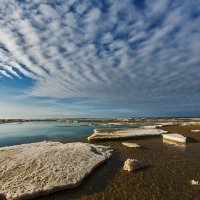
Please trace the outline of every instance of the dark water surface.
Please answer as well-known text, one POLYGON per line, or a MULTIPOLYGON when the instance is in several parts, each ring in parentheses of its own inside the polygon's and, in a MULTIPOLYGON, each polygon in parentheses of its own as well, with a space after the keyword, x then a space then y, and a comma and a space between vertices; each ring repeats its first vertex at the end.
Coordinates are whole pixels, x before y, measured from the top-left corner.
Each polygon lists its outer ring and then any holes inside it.
MULTIPOLYGON (((174 126, 170 126, 163 129, 193 138, 193 142, 185 145, 180 145, 163 142, 161 137, 142 139, 137 139, 125 140, 123 141, 137 142, 145 147, 141 149, 133 149, 122 146, 121 141, 98 142, 98 144, 111 146, 114 150, 113 156, 107 161, 96 169, 85 179, 81 185, 74 189, 61 191, 49 195, 36 198, 33 200, 68 200, 72 199, 93 200, 180 200, 200 200, 200 186, 193 186, 189 183, 192 179, 200 181, 200 133, 193 133, 189 130, 196 129, 200 129, 200 126, 186 126, 182 127, 174 126), (128 172, 123 170, 123 163, 128 158, 134 158, 150 164, 150 167, 146 169, 133 172, 128 172)), ((5 125, 0 125, 0 145, 4 146, 4 145, 20 143, 20 141, 31 142, 40 140, 71 141, 86 141, 86 137, 92 133, 95 127, 89 126, 71 127, 58 127, 60 126, 67 125, 62 123, 45 123, 38 125, 33 123, 15 124, 10 124, 8 129, 6 131, 6 126, 2 128, 5 125), (24 126, 19 129, 20 125, 24 126), (9 127, 13 127, 12 131, 9 127)), ((74 126, 74 124, 68 124, 74 126)))

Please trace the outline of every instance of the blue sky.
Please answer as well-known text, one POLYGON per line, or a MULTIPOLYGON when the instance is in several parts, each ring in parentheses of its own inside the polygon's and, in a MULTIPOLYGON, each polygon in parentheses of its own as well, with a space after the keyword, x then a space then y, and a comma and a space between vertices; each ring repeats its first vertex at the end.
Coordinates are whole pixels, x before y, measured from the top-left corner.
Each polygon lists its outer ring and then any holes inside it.
POLYGON ((53 0, 17 0, 0 0, 0 118, 45 117, 120 117, 183 116, 200 116, 200 2, 195 0, 186 1, 176 0, 101 0, 53 0))

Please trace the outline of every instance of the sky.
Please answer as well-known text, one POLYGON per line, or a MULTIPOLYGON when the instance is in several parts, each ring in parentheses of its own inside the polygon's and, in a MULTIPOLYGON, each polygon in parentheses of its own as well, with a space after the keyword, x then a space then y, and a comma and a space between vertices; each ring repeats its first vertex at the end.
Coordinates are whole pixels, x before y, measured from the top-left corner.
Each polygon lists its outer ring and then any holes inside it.
POLYGON ((200 1, 196 0, 183 1, 178 0, 68 0, 0 0, 0 118, 23 118, 70 117, 194 117, 200 116, 200 1))

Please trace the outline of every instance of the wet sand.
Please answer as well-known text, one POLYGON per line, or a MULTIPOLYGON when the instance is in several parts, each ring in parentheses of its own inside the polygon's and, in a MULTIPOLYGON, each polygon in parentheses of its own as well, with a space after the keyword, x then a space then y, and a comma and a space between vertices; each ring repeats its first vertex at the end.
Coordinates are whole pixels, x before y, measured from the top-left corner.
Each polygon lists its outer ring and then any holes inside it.
POLYGON ((193 186, 189 183, 192 179, 200 181, 200 133, 196 133, 189 131, 195 129, 200 129, 200 126, 190 125, 192 126, 166 126, 161 129, 181 134, 194 139, 189 143, 185 145, 180 145, 163 142, 161 137, 155 137, 143 139, 135 139, 123 140, 123 142, 135 142, 145 147, 146 148, 129 148, 122 145, 122 141, 112 141, 96 142, 95 144, 107 145, 112 147, 115 151, 112 157, 105 163, 99 167, 90 175, 85 180, 80 186, 74 189, 70 190, 61 191, 50 195, 37 198, 34 200, 67 200, 71 199, 92 200, 113 200, 175 200, 179 199, 184 200, 200 200, 200 186, 193 186), (150 167, 146 169, 133 172, 128 172, 123 170, 123 163, 128 158, 134 158, 150 164, 150 167))

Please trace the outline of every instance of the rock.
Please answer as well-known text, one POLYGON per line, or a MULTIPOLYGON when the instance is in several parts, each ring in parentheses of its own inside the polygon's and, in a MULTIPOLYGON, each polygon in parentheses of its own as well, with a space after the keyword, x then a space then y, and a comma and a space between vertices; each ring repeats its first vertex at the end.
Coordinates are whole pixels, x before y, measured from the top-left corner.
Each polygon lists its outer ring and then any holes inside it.
POLYGON ((125 129, 117 130, 109 131, 111 130, 107 131, 106 129, 95 129, 93 134, 87 138, 90 141, 104 140, 115 139, 134 138, 138 137, 157 136, 161 135, 165 133, 167 133, 168 132, 163 130, 157 129, 148 129, 132 128, 129 128, 125 129))
POLYGON ((200 130, 190 130, 193 132, 200 132, 200 130))
POLYGON ((127 159, 124 163, 124 170, 131 171, 132 171, 136 170, 149 166, 135 159, 127 159))
POLYGON ((0 148, 0 196, 10 200, 23 199, 29 199, 40 195, 44 195, 64 189, 73 188, 79 185, 83 180, 86 177, 91 173, 93 169, 102 163, 111 156, 112 150, 108 147, 100 146, 84 143, 70 143, 64 144, 57 142, 40 142, 38 143, 26 144, 0 148))
POLYGON ((191 184, 194 185, 200 185, 199 181, 191 180, 191 184))
POLYGON ((122 145, 132 148, 140 148, 141 146, 136 143, 123 142, 122 145))
POLYGON ((185 137, 180 134, 173 133, 171 134, 163 134, 163 138, 164 140, 168 140, 181 143, 186 143, 187 141, 187 137, 185 137))

